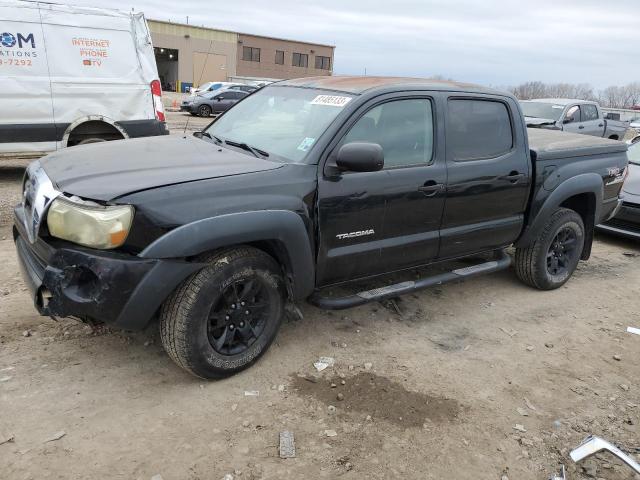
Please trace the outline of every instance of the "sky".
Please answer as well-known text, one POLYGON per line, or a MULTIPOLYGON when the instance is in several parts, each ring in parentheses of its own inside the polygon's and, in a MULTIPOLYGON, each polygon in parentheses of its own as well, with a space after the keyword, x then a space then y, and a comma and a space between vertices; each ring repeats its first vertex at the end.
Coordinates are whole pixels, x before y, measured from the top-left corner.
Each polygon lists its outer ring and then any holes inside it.
MULTIPOLYGON (((607 2, 600 0, 335 0, 310 1, 304 0, 246 0, 206 2, 201 0, 112 0, 110 7, 125 10, 143 11, 148 18, 186 23, 188 14, 189 23, 228 30, 336 45, 333 74, 376 75, 390 75, 424 77, 439 75, 457 80, 499 87, 537 80, 548 82, 589 83, 597 89, 640 81, 640 61, 638 54, 640 31, 637 18, 637 0, 619 0, 607 2)), ((105 4, 95 0, 67 0, 72 4, 98 6, 105 4)))

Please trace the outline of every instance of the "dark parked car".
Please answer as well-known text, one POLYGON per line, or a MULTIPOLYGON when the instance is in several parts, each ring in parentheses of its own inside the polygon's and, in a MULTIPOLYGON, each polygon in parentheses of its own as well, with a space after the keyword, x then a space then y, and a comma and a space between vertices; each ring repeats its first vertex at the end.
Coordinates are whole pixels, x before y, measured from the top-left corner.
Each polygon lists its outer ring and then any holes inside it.
POLYGON ((189 113, 203 117, 208 117, 212 114, 216 114, 221 113, 229 109, 239 101, 247 96, 250 92, 234 89, 223 89, 215 91, 193 96, 182 102, 180 110, 189 112, 189 113))
POLYGON ((623 203, 617 214, 610 220, 598 226, 599 229, 618 235, 636 239, 640 239, 640 143, 636 142, 629 146, 628 154, 629 162, 627 176, 622 188, 622 197, 623 203))
POLYGON ((589 259, 594 225, 608 220, 617 211, 627 156, 624 142, 546 130, 527 130, 518 102, 512 95, 472 85, 411 79, 363 77, 317 77, 280 82, 257 91, 193 136, 174 136, 83 146, 56 153, 30 164, 24 182, 23 203, 15 208, 13 234, 25 280, 41 315, 70 316, 104 322, 123 329, 142 329, 158 318, 163 345, 176 364, 199 377, 210 378, 233 374, 253 364, 274 341, 286 308, 306 299, 325 309, 347 308, 448 282, 509 268, 511 260, 504 247, 515 245, 514 269, 523 283, 542 290, 557 289, 571 277, 580 259, 589 259), (394 284, 378 279, 380 287, 338 297, 329 295, 325 287, 467 257, 468 265, 394 284))

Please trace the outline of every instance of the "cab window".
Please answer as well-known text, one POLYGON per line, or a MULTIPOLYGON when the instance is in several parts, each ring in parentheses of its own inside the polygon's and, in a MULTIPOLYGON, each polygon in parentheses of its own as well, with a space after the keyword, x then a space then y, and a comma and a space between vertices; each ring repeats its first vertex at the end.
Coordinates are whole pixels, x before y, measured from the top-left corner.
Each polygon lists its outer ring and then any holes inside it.
POLYGON ((383 148, 385 169, 413 165, 422 165, 431 163, 433 155, 433 140, 434 134, 433 115, 431 101, 427 99, 404 99, 387 102, 376 106, 371 109, 356 122, 344 138, 342 144, 357 142, 377 143, 383 148))
POLYGON ((451 156, 454 161, 466 161, 498 157, 507 153, 512 149, 514 144, 512 126, 509 111, 504 103, 499 101, 474 99, 450 99, 448 103, 447 142, 447 150, 451 152, 451 156))

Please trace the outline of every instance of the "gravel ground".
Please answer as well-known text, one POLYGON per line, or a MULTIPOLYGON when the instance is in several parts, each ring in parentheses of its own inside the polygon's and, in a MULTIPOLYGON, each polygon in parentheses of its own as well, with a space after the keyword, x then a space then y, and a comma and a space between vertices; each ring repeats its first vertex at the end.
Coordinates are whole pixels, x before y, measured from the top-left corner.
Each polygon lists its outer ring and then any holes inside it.
POLYGON ((22 164, 0 167, 0 265, 0 459, 0 479, 59 479, 114 478, 147 480, 158 474, 165 480, 321 478, 382 479, 546 479, 565 463, 569 479, 639 479, 614 458, 603 453, 578 466, 567 455, 589 433, 601 435, 630 452, 639 452, 640 392, 640 337, 624 332, 628 325, 639 327, 640 247, 635 243, 598 235, 590 262, 582 262, 573 279, 564 288, 543 293, 521 285, 511 270, 405 296, 394 304, 371 304, 341 312, 327 312, 302 304, 303 319, 285 323, 269 352, 253 368, 224 381, 206 382, 193 378, 174 365, 163 352, 155 326, 138 333, 90 327, 68 319, 56 321, 37 315, 20 277, 7 216, 19 196, 22 164), (278 434, 285 429, 295 434, 296 458, 278 458, 278 434), (319 374, 312 364, 321 356, 332 356, 336 363, 319 374))

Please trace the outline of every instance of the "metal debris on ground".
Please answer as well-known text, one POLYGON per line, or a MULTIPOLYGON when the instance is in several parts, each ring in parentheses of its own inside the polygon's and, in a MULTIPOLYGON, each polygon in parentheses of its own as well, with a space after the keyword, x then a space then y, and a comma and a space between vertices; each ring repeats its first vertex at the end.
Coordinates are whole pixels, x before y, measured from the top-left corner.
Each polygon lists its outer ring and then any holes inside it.
POLYGON ((515 424, 513 428, 514 429, 518 431, 523 432, 523 433, 527 431, 525 427, 523 425, 519 424, 515 424))
POLYGON ((561 465, 561 471, 559 475, 552 475, 549 480, 566 480, 566 476, 565 467, 564 465, 561 465))
POLYGON ((46 443, 59 440, 60 439, 66 435, 66 432, 64 431, 60 431, 53 434, 53 435, 44 441, 44 443, 46 443))
POLYGON ((295 458, 296 454, 295 449, 295 445, 294 436, 293 432, 287 431, 281 431, 279 437, 279 454, 280 458, 295 458))
POLYGON ((606 450, 616 456, 632 468, 636 473, 640 474, 640 465, 628 455, 612 444, 602 438, 595 436, 587 436, 580 445, 570 452, 570 456, 574 462, 578 462, 602 450, 606 450))
POLYGON ((0 435, 0 445, 7 443, 9 443, 14 442, 15 438, 13 434, 5 436, 4 435, 0 435))
POLYGON ((324 432, 327 437, 335 437, 337 436, 337 432, 335 430, 329 429, 327 430, 324 431, 324 432))
POLYGON ((333 366, 336 360, 332 357, 320 357, 317 362, 312 363, 318 372, 322 371, 327 368, 333 366))
POLYGON ((255 391, 246 391, 244 392, 244 396, 259 396, 259 391, 257 391, 253 390, 255 391))
POLYGON ((640 328, 630 327, 631 326, 627 327, 627 332, 630 333, 638 335, 640 335, 640 328))

